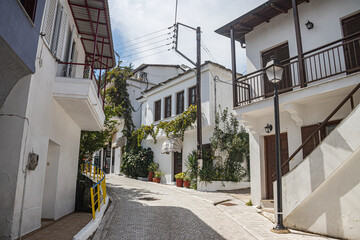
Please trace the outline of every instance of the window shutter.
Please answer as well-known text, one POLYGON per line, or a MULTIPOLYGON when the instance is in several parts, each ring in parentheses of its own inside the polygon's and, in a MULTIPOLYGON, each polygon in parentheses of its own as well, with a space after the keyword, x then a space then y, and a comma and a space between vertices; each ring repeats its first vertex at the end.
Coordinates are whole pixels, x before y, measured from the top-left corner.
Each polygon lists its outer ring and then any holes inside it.
POLYGON ((56 58, 61 60, 62 59, 63 49, 65 37, 67 22, 67 15, 63 8, 62 11, 62 15, 60 28, 57 48, 56 49, 56 58))
POLYGON ((57 0, 47 0, 46 11, 46 15, 44 19, 43 30, 41 31, 45 34, 44 38, 43 38, 48 47, 50 48, 51 44, 52 35, 55 17, 56 13, 57 5, 57 0))

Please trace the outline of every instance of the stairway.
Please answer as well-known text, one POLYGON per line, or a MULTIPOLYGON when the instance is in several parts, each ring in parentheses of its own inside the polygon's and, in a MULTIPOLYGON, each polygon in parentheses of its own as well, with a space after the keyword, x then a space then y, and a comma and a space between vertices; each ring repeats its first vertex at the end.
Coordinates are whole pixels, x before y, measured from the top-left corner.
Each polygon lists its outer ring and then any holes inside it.
MULTIPOLYGON (((282 181, 283 195, 283 203, 284 225, 291 228, 342 238, 351 239, 360 239, 360 131, 360 104, 320 143, 320 145, 298 165, 283 177, 282 181)), ((273 186, 276 187, 276 181, 273 186)))

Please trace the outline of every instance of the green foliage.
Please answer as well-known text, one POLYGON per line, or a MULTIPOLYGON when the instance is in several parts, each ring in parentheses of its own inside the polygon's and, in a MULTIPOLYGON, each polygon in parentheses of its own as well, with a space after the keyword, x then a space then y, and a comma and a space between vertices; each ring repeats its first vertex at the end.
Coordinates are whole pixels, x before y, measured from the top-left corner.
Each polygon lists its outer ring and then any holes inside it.
POLYGON ((165 174, 161 171, 156 171, 155 174, 155 178, 160 178, 164 176, 165 174))
POLYGON ((245 204, 248 206, 253 206, 251 199, 245 204))
POLYGON ((191 184, 192 185, 196 184, 197 181, 198 171, 199 170, 198 163, 197 153, 196 150, 193 150, 188 156, 185 164, 187 169, 187 173, 186 175, 190 178, 191 184))
POLYGON ((148 169, 149 172, 154 172, 158 170, 159 168, 159 164, 157 163, 152 162, 149 166, 148 169))
POLYGON ((186 181, 191 181, 191 178, 189 174, 187 173, 189 172, 186 172, 184 177, 183 180, 186 181))
POLYGON ((236 118, 230 113, 228 109, 226 109, 216 115, 215 126, 213 135, 210 139, 212 150, 219 150, 222 152, 226 153, 226 158, 217 157, 218 160, 216 165, 214 168, 215 172, 213 180, 230 181, 239 181, 249 173, 249 169, 246 169, 244 169, 243 164, 246 160, 248 168, 249 168, 249 135, 242 126, 240 128, 238 122, 236 118))
POLYGON ((116 132, 117 121, 111 119, 112 117, 117 115, 121 110, 121 106, 117 106, 117 107, 105 105, 104 112, 105 113, 104 130, 100 131, 81 131, 79 155, 79 160, 91 158, 94 153, 100 149, 104 147, 111 141, 112 137, 116 132))
POLYGON ((184 138, 184 134, 187 128, 188 129, 196 120, 197 114, 197 110, 196 106, 192 105, 188 108, 188 109, 174 119, 168 122, 161 122, 156 126, 159 128, 164 130, 167 137, 169 138, 170 133, 171 133, 175 136, 176 136, 180 137, 183 142, 184 138))
POLYGON ((124 127, 122 131, 123 135, 128 139, 128 144, 131 140, 131 134, 134 129, 134 125, 132 119, 132 114, 134 110, 133 106, 132 106, 129 98, 129 94, 127 90, 128 83, 125 81, 132 76, 132 69, 131 65, 129 66, 121 66, 121 61, 119 61, 117 66, 108 73, 108 77, 113 84, 114 85, 107 90, 106 99, 107 104, 111 106, 117 107, 121 107, 121 111, 117 112, 117 117, 124 117, 124 127))
POLYGON ((203 165, 202 167, 199 171, 199 176, 201 181, 210 182, 213 180, 216 180, 214 179, 215 173, 216 173, 211 161, 203 161, 203 165))
POLYGON ((154 140, 155 145, 157 143, 156 138, 157 135, 159 131, 159 129, 153 126, 155 125, 152 124, 150 125, 143 125, 138 129, 132 132, 131 137, 134 140, 133 143, 136 143, 137 146, 140 146, 142 141, 148 137, 150 134, 154 140))
POLYGON ((180 173, 179 173, 175 175, 175 179, 184 179, 185 174, 182 172, 180 173))
POLYGON ((140 177, 147 177, 148 175, 148 169, 152 162, 153 164, 153 152, 150 148, 146 148, 138 147, 136 148, 135 148, 125 152, 123 158, 123 162, 121 166, 121 170, 125 175, 130 176, 135 178, 140 177))

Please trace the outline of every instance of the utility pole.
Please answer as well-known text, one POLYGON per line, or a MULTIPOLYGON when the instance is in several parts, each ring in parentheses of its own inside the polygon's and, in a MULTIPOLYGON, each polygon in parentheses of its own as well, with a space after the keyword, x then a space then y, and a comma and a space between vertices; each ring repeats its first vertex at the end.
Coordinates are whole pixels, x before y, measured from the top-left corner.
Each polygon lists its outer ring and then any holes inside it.
POLYGON ((200 27, 194 28, 184 24, 178 22, 177 24, 176 22, 176 32, 175 51, 178 53, 196 67, 196 94, 197 116, 197 152, 198 160, 201 166, 202 160, 202 131, 201 98, 201 29, 200 27), (196 31, 196 39, 197 47, 196 51, 197 55, 196 63, 195 63, 180 51, 178 49, 178 33, 179 25, 180 25, 193 30, 196 31))

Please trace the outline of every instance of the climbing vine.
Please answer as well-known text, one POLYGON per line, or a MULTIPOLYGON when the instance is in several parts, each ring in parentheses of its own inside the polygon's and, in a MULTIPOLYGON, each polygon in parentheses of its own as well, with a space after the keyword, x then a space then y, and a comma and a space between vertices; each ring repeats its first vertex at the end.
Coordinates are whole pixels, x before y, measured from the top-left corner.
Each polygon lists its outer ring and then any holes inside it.
POLYGON ((159 131, 159 128, 157 128, 152 124, 150 125, 143 125, 138 129, 132 132, 132 136, 131 134, 132 139, 136 140, 137 146, 140 146, 142 141, 148 137, 150 135, 154 140, 155 145, 157 142, 156 137, 159 131))

